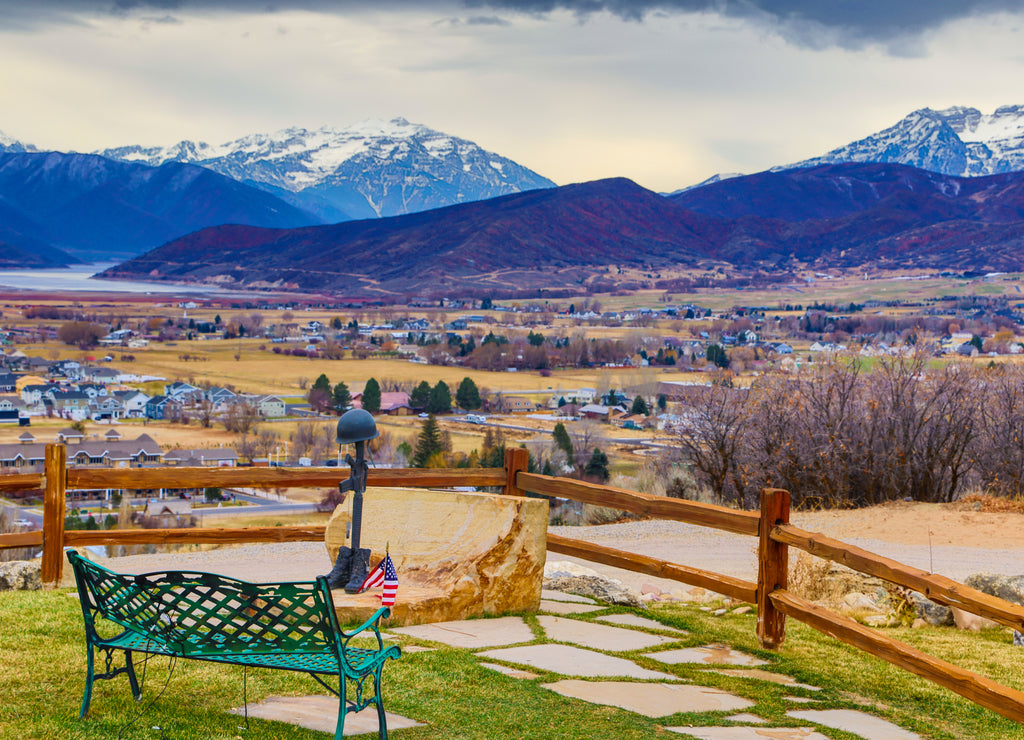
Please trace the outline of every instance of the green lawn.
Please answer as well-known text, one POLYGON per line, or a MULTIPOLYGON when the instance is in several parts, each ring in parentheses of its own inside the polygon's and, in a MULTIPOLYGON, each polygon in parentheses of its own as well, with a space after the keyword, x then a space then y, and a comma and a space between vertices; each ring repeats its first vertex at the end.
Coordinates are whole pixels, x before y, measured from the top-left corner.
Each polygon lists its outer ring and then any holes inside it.
MULTIPOLYGON (((323 738, 327 735, 286 725, 251 719, 249 732, 241 728, 245 720, 226 711, 242 705, 243 669, 179 660, 168 683, 167 658, 153 659, 146 671, 143 703, 132 702, 125 677, 96 683, 89 720, 78 721, 85 663, 81 613, 77 600, 66 591, 0 593, 0 738, 114 738, 141 711, 141 716, 121 735, 125 738, 229 738, 323 738)), ((778 654, 757 650, 752 615, 713 617, 692 605, 647 609, 645 615, 691 632, 684 645, 724 642, 771 661, 767 668, 823 688, 818 694, 761 681, 728 677, 694 666, 665 666, 632 652, 624 655, 640 664, 741 694, 757 703, 753 710, 777 724, 800 725, 785 717, 786 696, 815 696, 817 708, 855 708, 872 712, 932 740, 1004 740, 1024 737, 1024 728, 933 685, 847 647, 790 620, 788 640, 778 654)), ((554 676, 545 673, 532 680, 514 679, 479 666, 471 652, 439 646, 437 651, 408 653, 385 668, 385 702, 389 710, 427 723, 426 727, 396 731, 395 739, 493 739, 672 738, 660 727, 712 724, 724 714, 682 714, 656 719, 563 697, 541 687, 554 676)), ((951 630, 892 629, 888 634, 1018 689, 1024 689, 1024 650, 1011 647, 1008 632, 997 630, 969 635, 951 630)), ((270 695, 325 693, 311 679, 287 672, 249 669, 247 679, 250 704, 270 695)), ((854 740, 851 735, 825 728, 818 730, 833 740, 854 740)))

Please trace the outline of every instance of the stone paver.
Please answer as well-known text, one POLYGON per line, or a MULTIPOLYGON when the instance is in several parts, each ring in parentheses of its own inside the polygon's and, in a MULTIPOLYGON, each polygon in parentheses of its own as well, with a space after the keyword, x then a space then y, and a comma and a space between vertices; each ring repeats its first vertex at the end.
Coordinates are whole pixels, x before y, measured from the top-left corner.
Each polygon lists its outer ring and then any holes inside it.
POLYGON ((810 728, 775 728, 753 727, 705 727, 701 728, 679 727, 665 727, 666 730, 702 740, 828 740, 830 739, 810 728))
POLYGON ((787 716, 816 723, 855 734, 867 740, 921 740, 920 735, 903 729, 887 721, 869 714, 854 710, 834 709, 832 710, 796 710, 787 712, 787 716))
MULTIPOLYGON (((310 696, 288 697, 269 696, 263 702, 248 705, 248 717, 278 721, 332 734, 334 733, 338 715, 338 699, 327 696, 310 696)), ((358 713, 350 713, 346 715, 344 736, 372 733, 377 735, 379 727, 376 709, 371 706, 358 713)), ((386 711, 387 726, 389 731, 420 726, 424 724, 386 711)), ((245 708, 237 708, 230 711, 236 715, 245 715, 245 708)))
POLYGON ((681 679, 669 674, 645 669, 628 660, 569 645, 543 644, 497 649, 478 653, 479 657, 526 665, 542 670, 569 676, 600 677, 616 677, 676 681, 681 679))
POLYGON ((537 678, 537 674, 524 670, 492 663, 480 663, 481 666, 504 674, 515 678, 524 679, 530 679, 537 678))
POLYGON ((659 636, 635 630, 605 625, 562 617, 540 615, 537 619, 548 638, 562 642, 569 642, 586 647, 617 652, 645 649, 676 641, 672 638, 659 636))
POLYGON ((605 609, 606 607, 598 605, 559 601, 541 599, 540 604, 540 611, 548 612, 561 615, 570 614, 586 613, 605 609))
POLYGON ((654 620, 642 617, 629 613, 623 613, 596 617, 596 620, 618 625, 638 627, 669 632, 681 635, 690 634, 684 630, 679 630, 662 624, 654 620))
POLYGON ((393 632, 417 638, 439 642, 458 648, 471 649, 500 646, 532 641, 535 637, 527 624, 520 617, 503 617, 494 619, 463 620, 394 628, 393 632))
POLYGON ((644 656, 668 664, 691 663, 740 665, 751 666, 766 665, 768 662, 735 650, 725 645, 713 644, 708 646, 679 649, 647 654, 644 656))
POLYGON ((563 680, 549 684, 543 686, 560 694, 593 703, 614 706, 650 717, 660 717, 685 712, 733 711, 751 707, 754 703, 746 699, 718 689, 686 684, 668 684, 625 682, 596 682, 577 680, 563 680))
POLYGON ((821 687, 817 687, 807 684, 799 683, 793 678, 787 675, 775 673, 754 668, 749 670, 733 669, 717 669, 708 671, 733 677, 751 678, 770 682, 791 687, 800 688, 811 691, 820 691, 821 687))
POLYGON ((576 594, 553 590, 554 589, 542 589, 541 598, 546 600, 566 602, 573 602, 587 604, 595 604, 594 600, 588 597, 576 594))

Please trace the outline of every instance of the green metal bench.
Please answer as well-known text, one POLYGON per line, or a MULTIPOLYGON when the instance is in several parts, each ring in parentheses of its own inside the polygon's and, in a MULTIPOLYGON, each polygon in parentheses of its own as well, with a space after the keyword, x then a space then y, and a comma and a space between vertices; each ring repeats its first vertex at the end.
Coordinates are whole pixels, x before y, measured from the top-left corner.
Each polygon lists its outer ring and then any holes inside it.
POLYGON ((209 573, 173 571, 132 575, 115 573, 68 550, 68 558, 74 570, 84 618, 87 655, 87 673, 80 718, 87 717, 94 679, 111 679, 126 672, 134 698, 142 699, 133 664, 134 652, 248 666, 306 672, 340 699, 335 738, 341 740, 346 713, 375 705, 378 713, 381 740, 387 739, 385 713, 381 696, 381 673, 386 660, 400 658, 399 646, 384 647, 377 622, 391 613, 383 607, 356 629, 344 632, 339 626, 329 587, 322 575, 313 582, 254 584, 209 573), (368 629, 376 639, 376 648, 352 647, 351 640, 368 629), (94 653, 97 648, 105 655, 104 673, 95 673, 94 653), (114 651, 124 651, 125 666, 114 668, 114 651), (355 699, 347 701, 346 690, 348 682, 355 682, 355 699), (372 678, 373 692, 364 691, 364 683, 372 678), (97 622, 105 634, 121 629, 112 637, 102 637, 97 622), (335 677, 337 689, 328 683, 323 677, 335 677))

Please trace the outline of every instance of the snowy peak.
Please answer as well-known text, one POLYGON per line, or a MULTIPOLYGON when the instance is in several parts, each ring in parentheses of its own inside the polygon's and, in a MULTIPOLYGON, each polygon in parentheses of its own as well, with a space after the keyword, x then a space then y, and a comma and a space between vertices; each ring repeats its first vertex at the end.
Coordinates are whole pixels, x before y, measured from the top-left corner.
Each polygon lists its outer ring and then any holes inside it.
POLYGON ((900 163, 952 176, 977 176, 1024 170, 1024 105, 999 106, 992 114, 984 114, 975 108, 956 106, 942 110, 922 109, 913 112, 892 127, 818 157, 789 166, 772 168, 777 171, 787 169, 845 162, 867 162, 900 163))
POLYGON ((326 126, 313 130, 295 127, 268 134, 253 134, 219 145, 185 141, 169 147, 126 147, 99 152, 104 156, 156 166, 171 161, 194 163, 277 194, 294 204, 335 220, 397 215, 539 188, 553 187, 553 183, 510 160, 482 149, 477 144, 398 118, 385 121, 372 118, 342 129, 326 126))
POLYGON ((2 131, 0 131, 0 152, 20 153, 29 152, 36 152, 37 150, 34 146, 24 144, 8 136, 2 131))

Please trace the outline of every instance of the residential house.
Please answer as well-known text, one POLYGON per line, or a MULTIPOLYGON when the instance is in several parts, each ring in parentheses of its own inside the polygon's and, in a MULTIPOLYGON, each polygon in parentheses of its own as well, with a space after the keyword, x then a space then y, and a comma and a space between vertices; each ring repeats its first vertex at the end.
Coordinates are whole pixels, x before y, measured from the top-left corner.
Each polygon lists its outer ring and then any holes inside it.
POLYGON ((123 410, 122 416, 128 418, 141 418, 145 416, 145 412, 146 404, 150 398, 146 393, 136 390, 128 390, 124 391, 115 391, 112 395, 121 402, 123 410))
POLYGON ((144 413, 145 417, 150 419, 159 420, 178 417, 181 413, 182 405, 181 401, 164 395, 159 395, 149 399, 146 403, 144 413))
POLYGON ((226 448, 213 448, 209 449, 178 449, 167 452, 164 456, 163 460, 165 464, 187 467, 236 467, 238 459, 238 454, 234 449, 226 448))
POLYGON ((583 418, 602 421, 607 421, 609 415, 610 409, 607 405, 599 404, 586 404, 578 411, 583 418))
POLYGON ((124 414, 124 407, 120 400, 114 396, 100 396, 89 402, 89 414, 92 419, 97 421, 104 420, 119 420, 124 414))
POLYGON ((15 398, 4 397, 0 397, 0 424, 19 424, 20 414, 15 402, 15 398))
POLYGON ((509 413, 529 413, 536 410, 536 404, 530 399, 520 396, 506 396, 503 400, 504 409, 509 413))
POLYGON ((16 391, 17 385, 17 376, 11 373, 5 372, 0 372, 0 393, 12 393, 16 391))
POLYGON ((83 418, 87 412, 90 399, 88 395, 79 391, 63 390, 48 390, 44 395, 44 403, 53 409, 54 413, 67 418, 83 418))
POLYGON ((188 383, 177 381, 166 386, 164 395, 177 401, 183 404, 196 402, 202 399, 203 395, 203 391, 199 388, 188 383))
POLYGON ((89 382, 104 385, 111 384, 119 382, 121 373, 117 370, 108 366, 86 366, 82 372, 82 378, 89 382))
MULTIPOLYGON (((413 411, 410 405, 410 395, 405 392, 382 392, 381 396, 379 413, 385 415, 402 416, 411 415, 413 411)), ((352 404, 354 408, 362 408, 362 392, 358 392, 352 395, 352 404)))
POLYGON ((276 396, 270 395, 262 395, 253 399, 259 414, 265 418, 282 418, 286 416, 287 410, 286 405, 282 399, 276 396))

